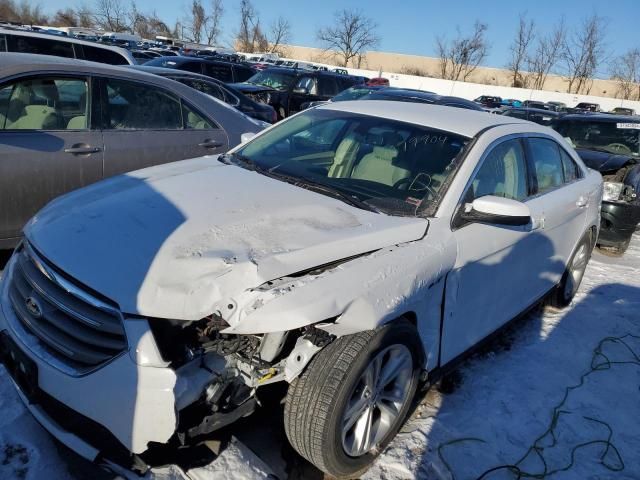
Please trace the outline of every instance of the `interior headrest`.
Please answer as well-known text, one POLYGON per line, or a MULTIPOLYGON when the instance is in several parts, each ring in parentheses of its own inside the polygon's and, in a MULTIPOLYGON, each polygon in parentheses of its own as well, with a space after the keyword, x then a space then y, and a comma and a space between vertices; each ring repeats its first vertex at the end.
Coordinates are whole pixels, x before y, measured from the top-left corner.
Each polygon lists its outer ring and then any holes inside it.
POLYGON ((384 132, 382 135, 385 147, 386 146, 393 146, 395 147, 399 145, 403 140, 402 136, 399 134, 395 132, 384 132))

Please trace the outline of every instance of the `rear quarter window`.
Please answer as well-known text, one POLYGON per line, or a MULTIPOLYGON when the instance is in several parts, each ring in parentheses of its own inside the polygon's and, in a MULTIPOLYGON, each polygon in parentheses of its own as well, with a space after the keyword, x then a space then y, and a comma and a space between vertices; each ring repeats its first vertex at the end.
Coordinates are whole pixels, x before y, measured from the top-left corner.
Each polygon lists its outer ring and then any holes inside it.
POLYGON ((113 51, 101 48, 83 45, 81 47, 84 55, 84 59, 87 60, 102 63, 113 65, 128 65, 129 63, 125 57, 118 53, 113 51))
POLYGON ((256 72, 252 69, 247 67, 241 66, 237 66, 236 68, 235 66, 236 77, 235 81, 238 82, 243 82, 247 80, 252 77, 255 73, 256 72))
POLYGON ((233 82, 233 78, 232 71, 230 66, 225 65, 205 64, 205 72, 206 74, 223 82, 233 82))
POLYGON ((6 34, 6 43, 7 51, 12 52, 37 54, 57 56, 71 58, 75 58, 73 43, 61 41, 55 39, 23 36, 18 35, 6 34))

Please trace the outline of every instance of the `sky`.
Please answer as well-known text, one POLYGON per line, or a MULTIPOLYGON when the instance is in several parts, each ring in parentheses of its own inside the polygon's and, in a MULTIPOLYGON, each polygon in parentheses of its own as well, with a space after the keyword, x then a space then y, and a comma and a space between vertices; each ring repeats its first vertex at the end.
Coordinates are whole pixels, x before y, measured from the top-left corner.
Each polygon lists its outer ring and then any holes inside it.
MULTIPOLYGON (((378 31, 381 41, 377 50, 435 57, 435 37, 440 36, 455 36, 457 26, 464 32, 471 29, 476 19, 488 24, 488 37, 491 48, 484 65, 495 67, 505 67, 509 54, 509 45, 514 37, 520 13, 526 12, 537 24, 537 33, 547 33, 562 16, 569 27, 576 26, 587 16, 595 13, 605 18, 608 23, 607 47, 615 56, 640 45, 638 33, 638 21, 640 17, 640 0, 534 0, 525 2, 521 0, 458 0, 454 1, 406 0, 253 0, 254 6, 260 15, 261 22, 267 25, 281 15, 288 19, 292 26, 291 45, 319 46, 316 40, 316 32, 319 27, 331 24, 334 13, 343 8, 354 8, 359 9, 378 24, 378 31)), ((136 0, 139 9, 144 12, 154 11, 172 27, 176 18, 184 18, 189 0, 136 0)), ((223 0, 225 11, 223 26, 223 43, 230 45, 239 20, 239 0, 223 0)), ((61 7, 59 0, 36 0, 48 14, 61 7)), ((94 0, 82 0, 90 5, 94 0)))

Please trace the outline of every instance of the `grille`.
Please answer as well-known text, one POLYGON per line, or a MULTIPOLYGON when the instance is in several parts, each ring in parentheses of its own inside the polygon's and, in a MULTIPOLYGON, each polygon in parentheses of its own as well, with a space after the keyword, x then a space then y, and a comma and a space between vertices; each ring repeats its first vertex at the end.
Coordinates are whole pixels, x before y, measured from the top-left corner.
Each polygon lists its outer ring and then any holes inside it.
POLYGON ((51 353, 75 368, 90 368, 106 362, 124 350, 127 344, 120 314, 115 308, 96 298, 57 273, 39 256, 30 247, 26 247, 19 253, 9 289, 9 296, 16 315, 26 328, 34 334, 51 353))

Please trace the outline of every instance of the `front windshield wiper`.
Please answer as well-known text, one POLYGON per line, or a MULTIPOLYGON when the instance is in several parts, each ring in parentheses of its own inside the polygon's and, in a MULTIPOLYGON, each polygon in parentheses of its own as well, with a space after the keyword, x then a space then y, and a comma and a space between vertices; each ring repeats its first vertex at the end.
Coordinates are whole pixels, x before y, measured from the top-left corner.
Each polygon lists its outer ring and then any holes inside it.
POLYGON ((369 211, 380 213, 380 211, 366 202, 335 187, 321 183, 305 177, 299 177, 275 171, 279 165, 274 168, 266 169, 248 157, 237 153, 229 153, 220 156, 219 159, 224 163, 237 165, 243 168, 257 172, 266 176, 284 181, 293 185, 333 197, 353 206, 369 211))
POLYGON ((347 193, 336 187, 315 181, 306 177, 297 177, 274 171, 270 169, 266 174, 283 180, 296 186, 327 195, 340 200, 352 206, 369 211, 377 213, 380 213, 380 211, 365 201, 353 195, 347 193))

